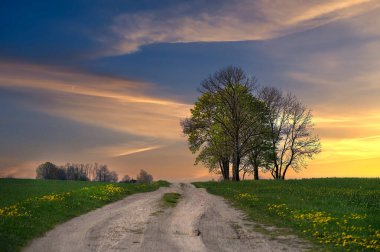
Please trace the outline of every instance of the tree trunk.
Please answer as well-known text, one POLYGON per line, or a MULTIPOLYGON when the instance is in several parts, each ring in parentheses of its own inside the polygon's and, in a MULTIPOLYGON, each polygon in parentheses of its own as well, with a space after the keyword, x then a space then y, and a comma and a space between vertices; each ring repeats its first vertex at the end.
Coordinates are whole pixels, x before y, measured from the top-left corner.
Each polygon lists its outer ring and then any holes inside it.
POLYGON ((275 179, 281 179, 281 174, 279 173, 279 169, 278 164, 275 164, 275 179))
POLYGON ((229 180, 229 160, 227 159, 228 160, 224 160, 222 161, 223 171, 223 179, 225 180, 229 180))
POLYGON ((259 180, 259 175, 258 170, 259 166, 258 168, 257 156, 255 156, 253 162, 253 170, 254 180, 259 180))
POLYGON ((254 166, 254 180, 259 180, 259 178, 258 167, 256 166, 254 166))
POLYGON ((281 177, 282 180, 285 180, 285 175, 288 169, 289 165, 287 166, 285 167, 287 168, 285 168, 283 173, 281 177))
POLYGON ((233 176, 232 180, 235 181, 240 181, 239 172, 240 161, 240 157, 236 157, 236 155, 233 160, 233 167, 232 165, 233 172, 233 176))
POLYGON ((239 132, 237 129, 235 133, 234 143, 234 147, 233 164, 232 168, 233 170, 233 181, 238 181, 240 180, 239 175, 240 157, 239 148, 239 138, 238 134, 239 132))

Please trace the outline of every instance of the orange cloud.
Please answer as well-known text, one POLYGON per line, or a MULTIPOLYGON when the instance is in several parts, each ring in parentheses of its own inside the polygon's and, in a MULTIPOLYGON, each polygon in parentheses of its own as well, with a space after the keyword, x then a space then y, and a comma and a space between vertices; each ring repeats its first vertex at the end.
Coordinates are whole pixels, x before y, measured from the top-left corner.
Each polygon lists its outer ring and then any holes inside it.
MULTIPOLYGON (((336 18, 331 18, 329 19, 345 18, 350 17, 357 14, 362 12, 368 10, 368 6, 363 5, 371 2, 375 2, 371 0, 347 0, 345 1, 330 1, 326 2, 320 1, 314 6, 310 6, 298 15, 295 16, 289 19, 286 23, 290 25, 293 25, 319 18, 330 14, 334 14, 336 18)), ((324 21, 330 21, 328 19, 324 21)))
POLYGON ((153 87, 153 84, 106 76, 77 72, 67 69, 63 69, 40 65, 36 65, 21 63, 10 63, 0 62, 0 73, 1 71, 0 82, 0 86, 19 87, 24 87, 82 95, 114 99, 125 102, 164 105, 179 104, 173 101, 161 99, 156 97, 148 97, 141 92, 153 87))
POLYGON ((77 72, 66 69, 58 69, 53 67, 12 63, 0 63, 0 87, 21 92, 27 92, 29 96, 34 96, 39 99, 23 100, 19 101, 20 106, 50 115, 126 134, 125 144, 119 142, 112 145, 104 145, 91 147, 86 150, 77 150, 84 155, 80 158, 76 155, 65 153, 52 153, 48 156, 42 153, 32 165, 26 163, 15 165, 2 166, 0 177, 8 174, 21 177, 34 177, 34 170, 37 165, 48 160, 60 164, 67 162, 97 162, 109 164, 111 169, 118 171, 120 175, 137 173, 139 169, 146 169, 157 174, 173 177, 191 174, 194 156, 188 151, 179 125, 180 119, 186 117, 189 113, 190 105, 168 99, 146 94, 154 92, 154 86, 147 83, 77 72), (151 169, 151 164, 160 164, 165 170, 151 169), (166 148, 170 148, 168 159, 164 158, 162 150, 166 148), (185 172, 174 172, 182 165, 185 172), (182 146, 181 151, 174 147, 178 142, 182 146), (118 160, 127 158, 133 161, 118 162, 118 160), (135 156, 139 157, 143 156, 137 162, 133 162, 135 156), (184 163, 185 159, 192 162, 184 163), (125 171, 126 163, 129 168, 125 171), (187 158, 176 158, 183 156, 187 158))
POLYGON ((139 143, 133 142, 126 145, 121 145, 105 146, 94 148, 88 151, 101 157, 118 157, 125 156, 142 152, 145 152, 155 150, 160 148, 164 145, 160 145, 146 146, 146 143, 139 143), (145 147, 138 147, 140 146, 144 146, 145 144, 145 147))
POLYGON ((26 88, 43 92, 49 92, 50 96, 54 98, 52 104, 27 104, 32 108, 48 114, 65 118, 84 123, 141 136, 169 140, 177 140, 182 138, 178 120, 187 116, 191 106, 183 103, 144 94, 149 88, 149 84, 141 82, 83 73, 71 72, 67 70, 61 71, 52 67, 23 64, 12 64, 0 63, 0 86, 8 88, 26 88))
POLYGON ((336 20, 348 18, 374 9, 380 6, 379 2, 375 0, 342 0, 304 1, 291 0, 285 1, 268 1, 264 0, 254 1, 227 1, 218 5, 218 8, 208 8, 206 4, 196 10, 186 5, 179 5, 170 8, 133 14, 126 14, 116 17, 110 29, 118 36, 117 42, 111 45, 110 54, 122 54, 137 51, 140 46, 157 43, 210 42, 260 40, 265 40, 279 37, 293 33, 303 31, 323 25, 336 20))

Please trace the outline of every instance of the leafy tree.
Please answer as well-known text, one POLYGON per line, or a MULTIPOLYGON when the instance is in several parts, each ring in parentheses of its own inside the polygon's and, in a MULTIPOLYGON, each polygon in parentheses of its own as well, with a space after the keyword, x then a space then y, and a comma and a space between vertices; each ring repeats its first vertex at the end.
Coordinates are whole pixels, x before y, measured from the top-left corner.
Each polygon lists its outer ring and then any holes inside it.
POLYGON ((212 119, 212 114, 216 113, 216 109, 214 98, 210 93, 204 93, 199 98, 191 112, 192 116, 182 121, 181 124, 183 129, 183 133, 188 136, 189 149, 194 153, 199 152, 199 154, 196 159, 195 164, 202 163, 208 168, 210 172, 214 172, 218 174, 222 174, 224 180, 229 180, 229 167, 231 152, 229 135, 227 135, 219 124, 215 124, 212 119))
POLYGON ((50 162, 45 162, 37 167, 36 172, 36 178, 39 179, 54 179, 65 180, 66 178, 65 170, 61 168, 50 162))
POLYGON ((201 151, 197 159, 210 168, 214 168, 218 162, 222 164, 221 169, 222 173, 227 171, 227 164, 232 163, 233 180, 240 181, 239 175, 241 162, 251 149, 249 144, 252 139, 258 135, 262 134, 262 113, 265 113, 265 105, 251 94, 256 84, 256 79, 248 77, 241 68, 231 66, 223 69, 210 76, 201 83, 201 89, 202 93, 191 112, 191 117, 187 119, 188 125, 183 123, 184 133, 188 135, 189 147, 192 152, 201 151))

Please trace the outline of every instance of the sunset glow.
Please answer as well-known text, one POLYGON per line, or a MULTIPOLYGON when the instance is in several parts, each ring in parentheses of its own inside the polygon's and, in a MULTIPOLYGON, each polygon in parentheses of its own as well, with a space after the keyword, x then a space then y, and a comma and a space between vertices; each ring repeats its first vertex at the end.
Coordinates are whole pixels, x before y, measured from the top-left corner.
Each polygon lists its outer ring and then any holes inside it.
POLYGON ((58 8, 54 4, 24 3, 4 3, 4 8, 0 8, 1 29, 0 40, 0 177, 11 176, 29 178, 35 177, 35 168, 44 161, 62 164, 67 162, 94 163, 105 163, 121 177, 126 174, 133 176, 141 169, 146 169, 157 179, 184 181, 218 178, 202 166, 194 166, 195 156, 188 150, 186 140, 181 131, 180 120, 188 116, 199 93, 200 82, 210 74, 227 65, 237 65, 256 77, 261 85, 274 86, 293 93, 311 108, 314 116, 315 130, 321 140, 322 152, 309 162, 308 168, 298 173, 290 172, 287 178, 332 177, 380 177, 380 2, 375 0, 293 1, 258 1, 221 1, 217 4, 203 1, 164 1, 160 3, 153 1, 149 4, 129 1, 113 7, 96 2, 69 1, 58 8), (42 11, 47 14, 43 17, 37 14, 42 11), (19 19, 14 23, 16 12, 19 19))

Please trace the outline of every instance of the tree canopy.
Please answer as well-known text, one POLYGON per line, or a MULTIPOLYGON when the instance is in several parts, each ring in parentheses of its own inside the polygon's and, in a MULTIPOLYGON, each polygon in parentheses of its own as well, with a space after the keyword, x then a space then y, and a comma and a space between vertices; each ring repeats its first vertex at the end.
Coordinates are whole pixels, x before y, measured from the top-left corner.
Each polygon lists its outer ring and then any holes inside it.
POLYGON ((311 158, 320 151, 319 139, 312 134, 312 113, 291 94, 286 95, 274 88, 263 88, 259 89, 256 85, 256 79, 245 74, 241 68, 230 66, 218 71, 204 80, 201 84, 201 94, 191 110, 191 116, 181 121, 183 132, 188 138, 189 149, 194 153, 198 153, 195 164, 200 162, 208 168, 210 172, 221 173, 224 179, 230 179, 230 164, 232 164, 232 180, 240 181, 240 171, 252 173, 257 180, 259 167, 264 172, 269 171, 275 179, 284 179, 286 173, 289 168, 297 170, 304 165, 307 158, 311 158))

